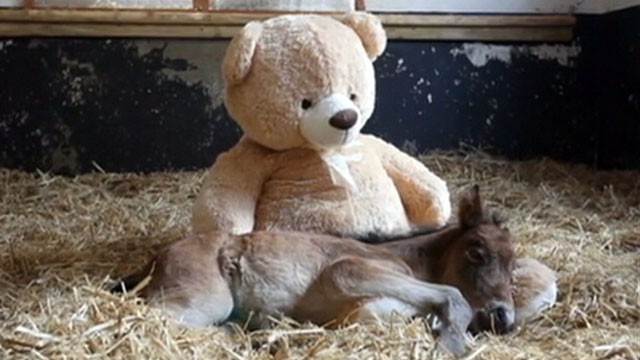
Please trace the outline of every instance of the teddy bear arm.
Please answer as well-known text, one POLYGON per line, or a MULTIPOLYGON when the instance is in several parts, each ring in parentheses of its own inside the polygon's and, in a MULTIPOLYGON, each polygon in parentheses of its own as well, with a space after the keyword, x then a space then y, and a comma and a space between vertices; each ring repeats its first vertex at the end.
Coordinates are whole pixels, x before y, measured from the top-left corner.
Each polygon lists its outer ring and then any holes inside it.
POLYGON ((201 233, 216 230, 227 231, 236 234, 247 233, 254 229, 256 205, 262 189, 263 184, 270 171, 270 163, 263 152, 256 149, 256 145, 242 141, 229 151, 220 155, 210 170, 194 205, 192 217, 192 228, 195 233, 201 233))
POLYGON ((516 260, 516 266, 514 272, 514 291, 513 289, 516 320, 518 324, 535 317, 555 304, 557 297, 557 292, 556 275, 554 271, 537 260, 530 258, 520 258, 516 260))
POLYGON ((401 151, 392 145, 370 135, 367 139, 375 150, 382 162, 384 168, 398 190, 410 222, 419 225, 443 226, 451 215, 450 195, 445 181, 438 177, 419 161, 411 156, 401 151))

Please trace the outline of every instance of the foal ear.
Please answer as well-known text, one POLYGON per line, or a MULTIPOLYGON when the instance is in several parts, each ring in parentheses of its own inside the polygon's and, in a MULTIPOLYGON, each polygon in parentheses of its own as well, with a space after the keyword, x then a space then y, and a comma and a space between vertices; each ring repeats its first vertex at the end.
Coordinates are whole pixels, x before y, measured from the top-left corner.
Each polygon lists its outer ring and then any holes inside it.
POLYGON ((461 193, 458 205, 458 222, 464 227, 472 227, 481 223, 483 219, 483 210, 479 192, 479 187, 477 184, 461 193))

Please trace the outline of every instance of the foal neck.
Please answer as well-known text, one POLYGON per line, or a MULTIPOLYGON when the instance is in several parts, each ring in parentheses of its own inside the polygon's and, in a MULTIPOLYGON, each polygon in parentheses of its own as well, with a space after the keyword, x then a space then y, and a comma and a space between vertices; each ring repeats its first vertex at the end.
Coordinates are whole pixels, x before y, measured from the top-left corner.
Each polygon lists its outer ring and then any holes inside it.
POLYGON ((443 264, 447 259, 447 255, 456 238, 460 236, 463 231, 461 228, 455 225, 448 225, 440 230, 427 234, 417 235, 380 244, 379 245, 394 253, 402 259, 412 270, 416 278, 424 281, 437 282, 442 275, 443 264))

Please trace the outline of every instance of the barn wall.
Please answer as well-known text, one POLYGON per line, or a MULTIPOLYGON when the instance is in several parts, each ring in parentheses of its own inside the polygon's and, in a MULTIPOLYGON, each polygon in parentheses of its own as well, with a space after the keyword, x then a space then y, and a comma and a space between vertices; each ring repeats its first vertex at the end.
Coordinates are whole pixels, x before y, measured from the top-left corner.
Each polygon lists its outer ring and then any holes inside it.
MULTIPOLYGON (((604 15, 579 15, 575 42, 564 44, 507 44, 391 41, 385 54, 376 63, 378 82, 377 108, 365 131, 379 135, 408 151, 416 153, 438 148, 452 149, 464 144, 486 148, 489 152, 514 159, 544 156, 604 168, 640 168, 640 6, 604 15)), ((92 171, 96 163, 106 171, 152 171, 202 168, 211 164, 217 154, 233 145, 241 133, 222 107, 219 68, 227 40, 32 39, 0 39, 0 166, 32 171, 36 169, 70 174, 92 171)))

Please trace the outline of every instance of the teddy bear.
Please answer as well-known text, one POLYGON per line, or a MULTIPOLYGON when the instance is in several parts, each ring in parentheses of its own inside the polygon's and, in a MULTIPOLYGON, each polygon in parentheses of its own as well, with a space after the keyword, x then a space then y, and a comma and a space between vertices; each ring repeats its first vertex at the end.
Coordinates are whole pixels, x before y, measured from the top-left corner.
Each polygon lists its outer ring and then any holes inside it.
MULTIPOLYGON (((442 227, 451 215, 450 195, 446 182, 416 159, 378 137, 360 132, 374 111, 376 87, 373 63, 385 50, 387 39, 379 18, 366 13, 354 12, 335 17, 307 14, 285 15, 247 23, 228 45, 222 64, 224 84, 224 103, 228 112, 243 131, 243 136, 230 150, 219 155, 209 170, 193 207, 192 226, 194 233, 223 230, 237 235, 259 230, 302 231, 348 236, 406 234, 418 227, 442 227)), ((526 263, 519 270, 524 297, 516 298, 523 307, 535 308, 555 283, 555 278, 539 276, 539 263, 526 263)))
POLYGON ((417 160, 376 136, 362 134, 361 130, 374 111, 376 87, 373 62, 386 48, 386 35, 378 18, 368 14, 355 12, 337 19, 318 15, 283 15, 260 22, 250 22, 232 40, 223 59, 224 103, 230 115, 240 126, 244 134, 237 144, 217 158, 205 180, 193 210, 192 225, 196 233, 212 230, 226 230, 235 233, 274 229, 321 232, 348 235, 365 232, 390 234, 407 232, 415 225, 442 226, 452 214, 447 184, 417 160))

